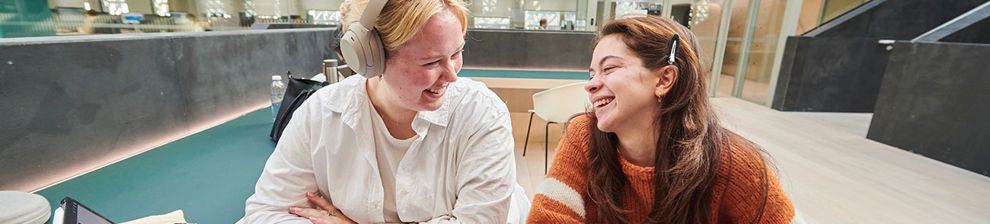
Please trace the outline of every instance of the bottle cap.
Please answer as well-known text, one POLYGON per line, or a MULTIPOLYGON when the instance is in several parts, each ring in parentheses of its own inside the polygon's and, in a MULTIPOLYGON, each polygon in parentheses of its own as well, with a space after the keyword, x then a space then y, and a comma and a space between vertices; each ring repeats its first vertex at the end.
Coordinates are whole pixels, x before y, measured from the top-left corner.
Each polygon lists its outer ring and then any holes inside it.
POLYGON ((282 79, 282 77, 278 75, 273 75, 272 78, 273 81, 281 81, 282 79))

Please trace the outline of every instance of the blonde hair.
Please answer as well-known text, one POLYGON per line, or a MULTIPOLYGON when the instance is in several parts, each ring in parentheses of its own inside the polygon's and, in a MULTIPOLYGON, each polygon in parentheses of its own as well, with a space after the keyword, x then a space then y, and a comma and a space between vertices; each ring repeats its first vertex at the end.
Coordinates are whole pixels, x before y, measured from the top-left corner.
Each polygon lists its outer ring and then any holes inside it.
MULTIPOLYGON (((461 24, 461 31, 466 33, 468 9, 464 5, 463 0, 391 0, 386 3, 375 25, 381 36, 383 44, 387 52, 393 52, 412 38, 424 25, 428 19, 444 10, 449 9, 457 16, 461 24)), ((341 25, 343 30, 347 30, 350 24, 359 20, 368 3, 368 0, 345 0, 340 7, 341 19, 342 17, 341 25)))

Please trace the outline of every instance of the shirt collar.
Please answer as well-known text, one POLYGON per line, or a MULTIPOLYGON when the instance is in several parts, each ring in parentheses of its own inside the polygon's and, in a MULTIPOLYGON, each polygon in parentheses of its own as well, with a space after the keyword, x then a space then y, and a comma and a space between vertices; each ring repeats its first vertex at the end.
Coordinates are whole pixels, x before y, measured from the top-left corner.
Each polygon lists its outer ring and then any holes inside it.
MULTIPOLYGON (((349 126, 356 129, 358 123, 363 117, 374 112, 369 109, 370 100, 366 86, 367 78, 360 75, 355 75, 345 79, 337 84, 337 88, 329 94, 327 101, 324 105, 331 111, 341 113, 342 121, 349 126)), ((462 90, 452 83, 445 94, 443 102, 439 109, 432 111, 422 111, 418 112, 412 124, 415 131, 421 136, 425 135, 429 128, 429 124, 437 125, 445 128, 449 122, 453 102, 457 100, 462 90)))

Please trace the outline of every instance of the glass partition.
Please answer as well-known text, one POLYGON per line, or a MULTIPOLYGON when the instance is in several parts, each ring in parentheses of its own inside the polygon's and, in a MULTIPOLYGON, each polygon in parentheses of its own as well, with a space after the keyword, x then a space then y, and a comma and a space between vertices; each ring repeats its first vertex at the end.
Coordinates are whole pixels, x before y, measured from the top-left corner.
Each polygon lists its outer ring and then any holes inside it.
POLYGON ((254 23, 277 23, 306 24, 293 27, 336 27, 340 21, 339 7, 342 0, 2 0, 0 4, 0 38, 43 36, 58 36, 125 33, 174 32, 197 32, 217 30, 240 30, 249 29, 254 23))
MULTIPOLYGON (((340 22, 339 7, 343 0, 2 0, 0 4, 0 37, 7 37, 156 32, 192 32, 248 29, 256 23, 308 24, 294 27, 338 26, 340 22)), ((622 16, 640 14, 660 15, 662 0, 464 0, 470 11, 468 28, 536 30, 594 32, 601 24, 618 15, 622 16), (540 26, 540 20, 546 20, 546 26, 540 26)))

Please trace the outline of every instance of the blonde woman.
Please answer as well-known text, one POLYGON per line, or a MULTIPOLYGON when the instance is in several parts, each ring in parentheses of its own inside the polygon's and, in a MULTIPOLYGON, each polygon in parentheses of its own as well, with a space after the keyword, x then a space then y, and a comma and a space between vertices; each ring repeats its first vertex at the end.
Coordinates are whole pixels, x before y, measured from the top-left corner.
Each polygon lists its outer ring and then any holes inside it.
MULTIPOLYGON (((460 0, 392 0, 384 5, 374 25, 380 34, 385 51, 385 67, 382 75, 371 78, 356 75, 319 90, 297 110, 268 161, 252 196, 247 200, 245 222, 252 223, 373 223, 392 222, 507 223, 516 184, 512 136, 509 114, 504 103, 481 83, 456 77, 462 65, 461 54, 465 41, 467 11, 460 0)), ((360 18, 367 1, 348 1, 341 5, 342 24, 350 24, 360 18)))
POLYGON ((758 146, 727 130, 720 125, 708 100, 706 86, 695 37, 688 29, 672 20, 650 16, 615 20, 605 25, 598 36, 590 67, 590 80, 585 87, 593 104, 592 112, 573 120, 558 147, 554 163, 534 200, 529 223, 788 223, 794 215, 794 209, 767 164, 758 146))

